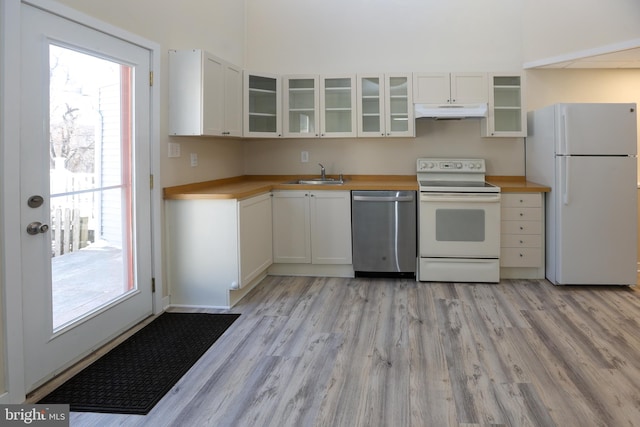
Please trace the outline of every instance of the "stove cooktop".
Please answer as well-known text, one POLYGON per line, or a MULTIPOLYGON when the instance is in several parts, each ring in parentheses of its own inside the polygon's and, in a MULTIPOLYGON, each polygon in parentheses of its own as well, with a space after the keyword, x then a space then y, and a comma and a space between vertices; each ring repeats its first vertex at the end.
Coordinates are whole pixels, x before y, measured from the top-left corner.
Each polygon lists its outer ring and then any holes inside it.
POLYGON ((500 188, 485 182, 485 175, 486 167, 484 159, 463 159, 441 158, 419 158, 417 161, 417 178, 421 192, 484 192, 495 193, 500 192, 500 188))
POLYGON ((429 181, 421 180, 419 182, 420 192, 471 192, 496 193, 500 192, 500 188, 484 181, 429 181))

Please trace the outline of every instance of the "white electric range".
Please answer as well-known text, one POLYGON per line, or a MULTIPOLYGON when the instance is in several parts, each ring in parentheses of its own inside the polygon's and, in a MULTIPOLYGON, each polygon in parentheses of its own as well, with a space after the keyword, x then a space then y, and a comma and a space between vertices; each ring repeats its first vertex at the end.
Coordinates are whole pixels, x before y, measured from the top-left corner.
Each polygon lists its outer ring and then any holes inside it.
POLYGON ((486 165, 484 159, 426 158, 418 158, 417 163, 417 177, 419 185, 419 213, 418 217, 419 237, 418 241, 419 251, 418 281, 469 282, 499 282, 500 228, 500 188, 485 181, 486 165))

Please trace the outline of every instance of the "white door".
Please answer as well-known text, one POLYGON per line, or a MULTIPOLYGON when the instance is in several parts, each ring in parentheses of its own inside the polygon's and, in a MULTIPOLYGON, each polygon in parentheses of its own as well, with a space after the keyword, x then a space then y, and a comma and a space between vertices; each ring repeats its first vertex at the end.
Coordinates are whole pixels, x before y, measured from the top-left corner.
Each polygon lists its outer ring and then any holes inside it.
POLYGON ((25 376, 27 390, 31 390, 108 340, 152 313, 150 205, 150 184, 149 51, 124 41, 30 6, 22 5, 20 182, 21 196, 24 322, 25 376))
POLYGON ((637 272, 637 212, 636 159, 632 157, 620 157, 606 156, 600 157, 582 156, 558 157, 556 161, 559 171, 559 181, 556 187, 554 199, 557 225, 554 236, 550 236, 556 243, 555 281, 560 284, 635 284, 637 272))

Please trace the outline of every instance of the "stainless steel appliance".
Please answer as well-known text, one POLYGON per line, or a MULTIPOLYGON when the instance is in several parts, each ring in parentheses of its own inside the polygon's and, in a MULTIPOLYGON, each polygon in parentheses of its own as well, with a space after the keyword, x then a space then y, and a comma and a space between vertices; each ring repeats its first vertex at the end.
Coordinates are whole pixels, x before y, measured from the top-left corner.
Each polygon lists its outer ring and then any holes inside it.
POLYGON ((390 275, 415 277, 417 252, 416 233, 416 191, 371 191, 352 191, 352 227, 353 265, 356 276, 371 275, 390 275))
POLYGON ((556 285, 586 284, 591 285, 635 285, 637 280, 637 121, 636 104, 620 103, 616 104, 557 104, 529 113, 529 135, 526 142, 526 174, 528 179, 549 186, 552 190, 546 197, 546 277, 556 285))
POLYGON ((419 158, 417 162, 417 177, 419 185, 419 256, 418 277, 420 281, 474 282, 499 282, 500 228, 500 188, 485 182, 486 165, 484 159, 419 158))

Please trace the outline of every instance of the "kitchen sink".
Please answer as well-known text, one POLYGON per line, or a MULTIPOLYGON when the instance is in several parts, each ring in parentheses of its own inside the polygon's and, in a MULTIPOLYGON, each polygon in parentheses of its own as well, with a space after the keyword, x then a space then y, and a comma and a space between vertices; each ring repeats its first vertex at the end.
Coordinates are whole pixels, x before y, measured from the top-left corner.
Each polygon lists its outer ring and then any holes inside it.
POLYGON ((345 180, 344 179, 324 178, 313 178, 311 179, 302 179, 289 182, 287 184, 293 184, 314 185, 340 185, 344 184, 345 180))

